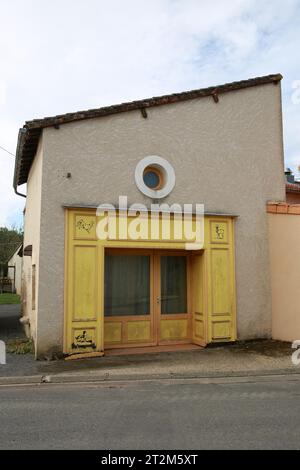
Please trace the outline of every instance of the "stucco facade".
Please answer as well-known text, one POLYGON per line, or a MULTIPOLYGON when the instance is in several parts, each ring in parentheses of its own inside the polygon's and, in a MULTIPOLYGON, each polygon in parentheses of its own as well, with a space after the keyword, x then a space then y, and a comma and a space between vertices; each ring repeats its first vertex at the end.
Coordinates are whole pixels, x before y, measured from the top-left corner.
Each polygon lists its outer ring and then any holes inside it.
POLYGON ((141 193, 135 185, 134 173, 137 163, 146 155, 158 155, 169 161, 175 170, 176 184, 171 194, 164 199, 167 204, 203 203, 207 212, 234 214, 238 216, 235 226, 236 291, 237 299, 237 339, 262 338, 271 336, 271 299, 267 219, 265 207, 268 200, 285 200, 285 181, 284 174, 280 83, 270 83, 222 94, 216 103, 211 96, 188 100, 147 109, 147 119, 137 110, 64 124, 58 128, 46 127, 43 131, 28 183, 25 223, 25 243, 33 243, 33 257, 31 264, 37 265, 37 285, 36 320, 30 311, 29 262, 25 261, 26 291, 25 311, 31 320, 39 356, 61 352, 63 347, 64 315, 65 205, 97 205, 103 203, 117 204, 119 195, 126 195, 129 203, 142 203, 148 206, 152 201, 141 193))
POLYGON ((300 232, 300 204, 268 204, 268 211, 269 238, 270 248, 271 283, 272 287, 272 337, 277 340, 292 341, 300 339, 300 272, 299 268, 300 252, 300 246, 299 242, 300 232))
POLYGON ((26 330, 37 345, 37 317, 39 309, 39 272, 40 264, 39 260, 40 256, 41 213, 41 205, 43 162, 43 140, 41 138, 36 155, 29 174, 27 185, 27 196, 24 217, 24 247, 32 245, 32 256, 23 256, 22 281, 21 293, 22 295, 22 309, 23 323, 27 325, 26 330), (34 293, 35 299, 32 298, 34 293))

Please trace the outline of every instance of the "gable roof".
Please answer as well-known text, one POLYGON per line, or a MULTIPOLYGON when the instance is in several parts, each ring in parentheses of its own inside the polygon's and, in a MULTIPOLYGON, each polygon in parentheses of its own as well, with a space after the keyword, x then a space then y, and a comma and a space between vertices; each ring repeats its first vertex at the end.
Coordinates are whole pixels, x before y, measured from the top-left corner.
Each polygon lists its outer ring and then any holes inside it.
POLYGON ((21 257, 23 256, 23 243, 22 241, 16 243, 17 248, 15 250, 14 248, 13 254, 12 252, 6 262, 9 263, 13 257, 17 254, 21 257))
POLYGON ((182 101, 210 96, 212 96, 215 102, 218 102, 218 95, 225 93, 250 87, 272 83, 277 84, 282 78, 282 74, 274 74, 225 84, 206 88, 199 89, 157 97, 135 101, 83 111, 74 112, 41 119, 35 119, 30 121, 26 121, 23 127, 19 131, 16 154, 14 178, 13 184, 16 191, 17 186, 26 183, 30 169, 32 163, 35 155, 42 130, 47 127, 57 127, 63 124, 81 120, 97 118, 118 113, 136 110, 140 110, 145 114, 145 109, 152 107, 175 103, 182 101))

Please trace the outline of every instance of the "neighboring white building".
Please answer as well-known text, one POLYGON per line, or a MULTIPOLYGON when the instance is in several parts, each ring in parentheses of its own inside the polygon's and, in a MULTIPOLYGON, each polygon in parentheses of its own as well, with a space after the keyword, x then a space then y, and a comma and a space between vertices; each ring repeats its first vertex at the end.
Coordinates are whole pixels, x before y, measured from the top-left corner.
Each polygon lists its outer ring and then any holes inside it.
POLYGON ((23 257, 22 250, 23 244, 19 245, 17 249, 9 260, 8 263, 8 278, 10 278, 12 282, 13 290, 13 291, 19 295, 21 295, 21 290, 22 268, 22 263, 23 257))

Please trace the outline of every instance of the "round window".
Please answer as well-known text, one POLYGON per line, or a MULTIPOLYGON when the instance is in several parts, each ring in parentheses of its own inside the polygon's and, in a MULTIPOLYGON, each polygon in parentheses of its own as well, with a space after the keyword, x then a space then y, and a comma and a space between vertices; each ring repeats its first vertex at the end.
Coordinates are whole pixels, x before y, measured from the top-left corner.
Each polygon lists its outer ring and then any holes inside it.
POLYGON ((154 199, 160 199, 166 197, 173 189, 175 185, 175 173, 171 164, 163 158, 158 156, 153 155, 145 157, 141 160, 138 163, 135 170, 135 181, 138 188, 144 195, 154 199))
POLYGON ((147 167, 144 171, 143 178, 143 180, 146 186, 151 189, 157 189, 161 187, 162 180, 162 176, 160 172, 156 169, 151 167, 147 167))

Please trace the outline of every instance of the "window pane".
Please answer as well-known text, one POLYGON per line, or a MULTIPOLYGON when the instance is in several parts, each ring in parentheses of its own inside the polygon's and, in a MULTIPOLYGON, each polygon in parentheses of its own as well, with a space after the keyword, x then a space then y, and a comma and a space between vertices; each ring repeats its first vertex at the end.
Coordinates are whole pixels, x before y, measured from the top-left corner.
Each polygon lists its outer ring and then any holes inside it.
POLYGON ((183 313, 187 313, 187 284, 186 257, 184 256, 161 256, 161 314, 183 313))
POLYGON ((143 179, 145 184, 150 188, 156 188, 159 184, 160 181, 159 177, 157 173, 153 171, 147 171, 144 175, 143 179))
POLYGON ((104 311, 105 316, 145 315, 150 314, 150 257, 137 255, 105 255, 105 307, 104 311))

